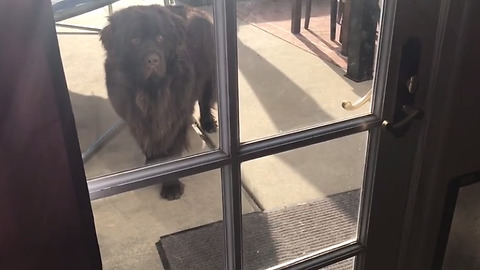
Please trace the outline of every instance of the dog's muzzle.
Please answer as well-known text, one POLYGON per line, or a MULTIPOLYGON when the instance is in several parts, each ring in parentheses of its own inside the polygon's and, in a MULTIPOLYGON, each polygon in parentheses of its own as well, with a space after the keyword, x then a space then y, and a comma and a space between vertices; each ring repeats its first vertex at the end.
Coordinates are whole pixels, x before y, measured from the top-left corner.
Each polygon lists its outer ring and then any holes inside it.
POLYGON ((163 77, 165 72, 165 69, 164 64, 160 56, 156 53, 151 53, 146 56, 144 60, 145 62, 145 77, 148 78, 154 75, 161 77, 163 77))

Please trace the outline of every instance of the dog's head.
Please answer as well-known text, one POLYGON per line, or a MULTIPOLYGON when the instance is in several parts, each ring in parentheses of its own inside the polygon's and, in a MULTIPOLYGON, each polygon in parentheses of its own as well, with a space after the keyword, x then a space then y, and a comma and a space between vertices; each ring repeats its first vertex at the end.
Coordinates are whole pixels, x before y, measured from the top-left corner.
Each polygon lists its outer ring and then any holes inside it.
POLYGON ((113 57, 125 67, 139 80, 146 80, 150 78, 163 78, 168 72, 169 64, 185 46, 185 20, 181 17, 162 7, 157 5, 150 6, 138 6, 126 8, 115 13, 109 18, 109 24, 100 32, 100 39, 107 53, 108 57, 113 57))

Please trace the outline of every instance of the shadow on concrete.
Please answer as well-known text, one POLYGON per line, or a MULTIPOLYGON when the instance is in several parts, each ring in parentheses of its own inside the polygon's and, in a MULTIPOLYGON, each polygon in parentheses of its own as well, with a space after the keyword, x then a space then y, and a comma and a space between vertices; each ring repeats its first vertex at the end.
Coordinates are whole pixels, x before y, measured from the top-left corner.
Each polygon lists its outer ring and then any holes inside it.
MULTIPOLYGON (((123 127, 118 134, 107 141, 84 165, 87 177, 87 179, 119 172, 144 166, 145 160, 144 156, 130 132, 128 127, 123 127)), ((108 99, 102 97, 91 95, 84 95, 69 91, 70 98, 74 114, 81 151, 85 152, 97 139, 103 135, 120 119, 112 108, 108 99)), ((191 144, 190 150, 185 152, 183 156, 188 156, 202 152, 208 149, 195 131, 190 128, 189 135, 191 144)))
MULTIPOLYGON (((354 93, 356 93, 360 97, 366 94, 366 93, 370 88, 365 85, 369 82, 373 84, 373 80, 367 81, 361 84, 353 81, 345 76, 346 72, 339 69, 342 68, 338 66, 333 59, 320 49, 316 44, 300 33, 295 36, 308 48, 317 56, 328 65, 340 76, 341 76, 344 81, 350 85, 354 93)), ((316 36, 319 40, 327 46, 333 51, 339 50, 330 46, 324 39, 317 35, 312 31, 308 30, 311 34, 316 36)), ((338 52, 335 53, 339 54, 338 52)))
MULTIPOLYGON (((292 130, 293 128, 304 127, 314 124, 329 122, 335 120, 318 105, 315 100, 306 93, 282 72, 257 53, 239 41, 238 50, 241 57, 239 64, 239 69, 246 79, 272 121, 279 131, 292 130), (269 79, 258 80, 260 74, 264 78, 269 79)), ((330 195, 355 189, 360 187, 363 179, 363 174, 366 144, 366 134, 363 133, 333 140, 323 143, 275 155, 324 194, 330 195)), ((260 179, 266 183, 264 188, 268 188, 268 179, 260 179)), ((338 205, 339 210, 342 211, 343 205, 338 205)), ((243 121, 252 121, 250 118, 243 121)), ((350 217, 356 220, 357 216, 350 217)), ((288 196, 287 193, 280 196, 288 196)))

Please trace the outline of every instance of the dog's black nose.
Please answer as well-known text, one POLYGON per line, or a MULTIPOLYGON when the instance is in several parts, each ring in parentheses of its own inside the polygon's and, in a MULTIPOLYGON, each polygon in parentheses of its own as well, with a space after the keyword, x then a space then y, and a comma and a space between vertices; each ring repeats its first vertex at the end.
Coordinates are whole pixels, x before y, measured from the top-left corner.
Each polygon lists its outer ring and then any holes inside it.
POLYGON ((160 57, 156 54, 153 53, 146 56, 146 63, 149 65, 154 67, 158 65, 160 60, 160 57))

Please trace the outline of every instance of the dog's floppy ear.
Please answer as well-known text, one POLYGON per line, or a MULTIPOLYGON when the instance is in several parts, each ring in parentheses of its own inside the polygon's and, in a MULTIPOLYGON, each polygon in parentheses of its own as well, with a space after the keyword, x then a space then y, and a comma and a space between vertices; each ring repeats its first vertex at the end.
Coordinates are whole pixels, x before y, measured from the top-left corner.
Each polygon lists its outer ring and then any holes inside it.
POLYGON ((106 26, 100 31, 100 39, 105 50, 109 51, 113 49, 113 32, 112 25, 110 24, 106 26))
MULTIPOLYGON (((172 26, 171 28, 172 32, 171 35, 175 40, 176 45, 185 45, 187 41, 186 42, 187 36, 186 34, 187 30, 187 23, 185 18, 179 16, 174 13, 173 12, 169 18, 170 22, 172 26)), ((178 46, 176 50, 180 50, 184 49, 183 46, 178 46)))

